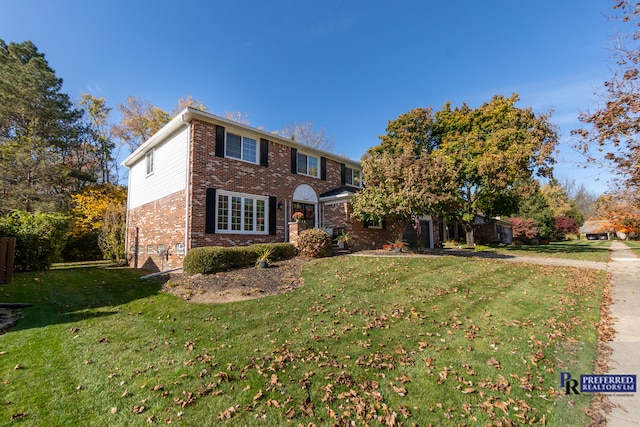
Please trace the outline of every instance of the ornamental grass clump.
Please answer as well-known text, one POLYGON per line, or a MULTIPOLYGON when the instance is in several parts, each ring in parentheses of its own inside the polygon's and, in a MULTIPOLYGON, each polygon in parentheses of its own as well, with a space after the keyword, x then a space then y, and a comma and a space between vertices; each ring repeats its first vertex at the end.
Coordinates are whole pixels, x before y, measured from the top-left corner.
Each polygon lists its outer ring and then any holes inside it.
POLYGON ((332 252, 332 239, 330 235, 323 230, 318 228, 304 230, 299 234, 298 241, 298 248, 301 255, 316 258, 330 256, 332 252))

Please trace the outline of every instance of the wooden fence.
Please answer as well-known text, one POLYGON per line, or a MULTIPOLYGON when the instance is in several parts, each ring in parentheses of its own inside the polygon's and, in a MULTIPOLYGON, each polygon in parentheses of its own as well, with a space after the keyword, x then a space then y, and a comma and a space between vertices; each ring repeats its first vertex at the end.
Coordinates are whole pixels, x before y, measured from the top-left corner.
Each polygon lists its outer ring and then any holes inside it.
POLYGON ((14 261, 16 242, 16 238, 12 237, 2 237, 0 240, 0 284, 7 284, 11 283, 14 267, 14 261))

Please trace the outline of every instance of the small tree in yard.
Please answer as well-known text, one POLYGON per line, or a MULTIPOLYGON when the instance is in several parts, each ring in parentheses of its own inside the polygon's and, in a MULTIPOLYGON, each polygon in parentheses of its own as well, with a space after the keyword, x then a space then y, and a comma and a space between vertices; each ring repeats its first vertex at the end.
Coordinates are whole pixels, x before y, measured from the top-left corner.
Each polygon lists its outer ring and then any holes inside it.
POLYGON ((374 221, 386 219, 397 239, 402 239, 404 232, 415 215, 434 214, 446 210, 445 206, 455 201, 453 182, 449 178, 455 169, 440 158, 424 155, 416 157, 414 153, 406 151, 399 154, 388 152, 377 153, 370 150, 362 159, 364 189, 355 195, 352 201, 353 211, 351 216, 361 221, 374 221))
POLYGON ((538 236, 538 229, 534 220, 530 219, 525 219, 521 217, 513 217, 508 220, 512 225, 513 235, 514 239, 529 243, 538 236))
POLYGON ((555 218, 555 235, 563 240, 567 235, 571 234, 575 234, 579 233, 579 226, 577 221, 573 218, 565 216, 559 216, 555 218))
POLYGON ((98 239, 98 243, 105 259, 114 261, 123 260, 125 256, 126 220, 126 206, 122 204, 111 203, 105 210, 102 223, 101 231, 98 239))
POLYGON ((70 235, 75 238, 87 235, 97 235, 97 245, 100 249, 105 259, 115 260, 124 258, 124 237, 126 222, 126 206, 127 188, 112 184, 106 184, 87 188, 82 192, 72 196, 73 204, 73 220, 74 226, 70 235))

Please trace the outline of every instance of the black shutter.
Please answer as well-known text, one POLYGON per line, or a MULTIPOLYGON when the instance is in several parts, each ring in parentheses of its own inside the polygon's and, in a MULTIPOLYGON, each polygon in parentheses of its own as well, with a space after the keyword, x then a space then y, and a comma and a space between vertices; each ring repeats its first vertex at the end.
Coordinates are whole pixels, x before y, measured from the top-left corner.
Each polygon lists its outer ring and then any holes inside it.
POLYGON ((320 158, 321 168, 320 175, 321 179, 326 181, 327 177, 326 160, 328 160, 324 157, 322 157, 320 158))
POLYGON ((341 164, 341 171, 340 169, 341 177, 341 185, 345 185, 346 183, 346 168, 345 164, 341 164))
POLYGON ((291 173, 296 174, 297 174, 297 149, 293 148, 291 148, 291 173))
POLYGON ((216 190, 212 188, 207 188, 206 192, 205 213, 205 234, 215 234, 216 200, 216 190))
POLYGON ((276 197, 274 196, 270 196, 269 199, 269 235, 275 236, 276 234, 276 224, 277 208, 276 197))
POLYGON ((225 127, 217 125, 215 127, 215 157, 224 157, 224 151, 225 131, 225 127))
POLYGON ((261 138, 260 141, 260 166, 267 167, 268 167, 268 155, 269 141, 266 139, 261 138))

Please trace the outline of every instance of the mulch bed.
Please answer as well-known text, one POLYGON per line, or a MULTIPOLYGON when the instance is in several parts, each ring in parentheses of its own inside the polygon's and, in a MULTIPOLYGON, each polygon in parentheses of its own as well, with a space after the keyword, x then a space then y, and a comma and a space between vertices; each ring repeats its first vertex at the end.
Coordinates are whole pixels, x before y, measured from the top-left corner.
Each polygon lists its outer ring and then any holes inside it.
POLYGON ((168 280, 163 287, 163 291, 173 294, 191 302, 202 303, 222 303, 245 300, 274 295, 295 290, 304 283, 301 273, 302 268, 309 260, 308 258, 296 257, 291 259, 275 262, 268 268, 262 268, 252 267, 205 275, 200 274, 192 276, 181 273, 171 273, 168 280))

